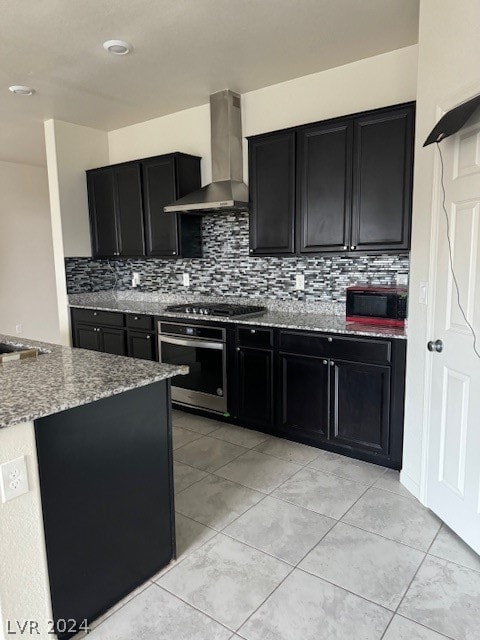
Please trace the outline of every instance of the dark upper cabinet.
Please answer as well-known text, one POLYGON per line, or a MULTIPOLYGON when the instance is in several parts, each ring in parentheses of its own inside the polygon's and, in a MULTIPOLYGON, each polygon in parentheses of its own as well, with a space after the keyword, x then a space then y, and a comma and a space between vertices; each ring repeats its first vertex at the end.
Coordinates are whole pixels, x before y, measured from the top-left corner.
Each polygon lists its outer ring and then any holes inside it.
POLYGON ((350 234, 352 155, 353 125, 350 120, 333 124, 319 125, 299 131, 297 141, 297 183, 298 187, 297 226, 297 251, 302 253, 328 251, 343 251, 347 249, 350 234))
POLYGON ((92 170, 87 172, 87 183, 90 218, 92 249, 94 257, 113 256, 117 254, 118 250, 117 222, 115 186, 115 175, 112 168, 108 167, 100 169, 92 170))
POLYGON ((250 140, 249 149, 250 219, 250 253, 259 255, 294 254, 294 237, 293 232, 295 212, 295 133, 291 131, 257 137, 250 140))
POLYGON ((356 119, 354 138, 354 169, 352 227, 351 245, 354 250, 374 250, 379 248, 400 249, 408 249, 410 244, 410 230, 413 154, 413 110, 408 108, 390 110, 356 119))
POLYGON ((127 330, 127 352, 128 356, 153 361, 157 360, 155 333, 149 333, 142 331, 127 330))
POLYGON ((134 257, 138 256, 179 257, 202 257, 201 237, 201 217, 196 215, 166 214, 163 210, 164 206, 201 186, 200 169, 200 158, 180 153, 176 153, 87 171, 87 180, 93 257, 134 257))
POLYGON ((117 197, 117 221, 119 248, 119 255, 126 257, 144 255, 145 251, 143 217, 142 193, 140 168, 137 162, 116 167, 114 173, 117 197))
POLYGON ((249 139, 250 177, 250 254, 255 255, 338 253, 364 251, 404 251, 410 248, 411 203, 413 160, 414 104, 385 108, 288 130, 255 136, 249 139))
POLYGON ((329 410, 329 371, 328 360, 306 356, 280 353, 279 358, 279 368, 280 388, 278 396, 280 404, 279 413, 279 427, 293 434, 312 436, 321 440, 327 438, 328 434, 329 410))
POLYGON ((186 214, 164 213, 163 208, 175 200, 201 187, 200 172, 200 158, 178 154, 173 155, 148 159, 141 162, 143 178, 143 189, 145 208, 146 242, 146 255, 151 256, 160 256, 201 257, 201 216, 186 214))
POLYGON ((330 440, 339 444, 351 447, 358 451, 371 452, 378 454, 389 455, 390 407, 390 384, 391 368, 387 366, 337 360, 330 360, 331 388, 331 427, 330 440))
POLYGON ((246 347, 237 347, 237 371, 238 387, 237 391, 238 407, 238 418, 260 427, 271 427, 273 423, 273 351, 257 349, 246 347))

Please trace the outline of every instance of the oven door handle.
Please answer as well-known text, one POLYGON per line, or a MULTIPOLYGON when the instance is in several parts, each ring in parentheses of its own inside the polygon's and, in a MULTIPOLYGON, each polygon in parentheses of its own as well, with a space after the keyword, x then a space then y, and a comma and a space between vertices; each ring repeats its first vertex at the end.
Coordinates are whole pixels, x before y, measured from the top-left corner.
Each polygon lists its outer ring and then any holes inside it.
POLYGON ((204 341, 196 339, 187 339, 175 338, 168 336, 159 335, 159 341, 167 343, 181 346, 192 347, 201 347, 214 350, 223 350, 225 345, 221 342, 216 342, 204 341))

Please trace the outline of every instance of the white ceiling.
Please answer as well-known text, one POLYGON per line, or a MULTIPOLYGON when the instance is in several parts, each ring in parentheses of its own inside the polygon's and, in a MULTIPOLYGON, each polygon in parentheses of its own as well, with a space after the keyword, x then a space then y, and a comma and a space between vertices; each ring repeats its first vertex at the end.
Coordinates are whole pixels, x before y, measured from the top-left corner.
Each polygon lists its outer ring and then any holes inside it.
POLYGON ((418 0, 0 0, 0 160, 45 164, 42 120, 53 118, 110 130, 205 103, 210 93, 226 88, 242 93, 413 44, 418 41, 418 0), (134 53, 124 57, 108 55, 102 48, 103 40, 121 38, 133 43, 134 53), (31 98, 11 95, 7 87, 12 84, 32 85, 38 92, 31 98))

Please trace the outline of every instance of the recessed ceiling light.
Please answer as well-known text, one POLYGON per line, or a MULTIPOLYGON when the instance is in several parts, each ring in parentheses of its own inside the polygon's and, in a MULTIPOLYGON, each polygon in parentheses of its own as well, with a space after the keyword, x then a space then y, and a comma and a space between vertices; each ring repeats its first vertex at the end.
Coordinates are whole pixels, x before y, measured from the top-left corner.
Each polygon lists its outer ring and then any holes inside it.
POLYGON ((9 91, 17 95, 22 95, 29 96, 33 95, 36 91, 32 87, 20 85, 13 85, 9 87, 9 91))
POLYGON ((126 55, 131 51, 132 47, 128 42, 121 40, 111 39, 113 40, 108 40, 103 43, 104 49, 110 53, 116 55, 126 55))

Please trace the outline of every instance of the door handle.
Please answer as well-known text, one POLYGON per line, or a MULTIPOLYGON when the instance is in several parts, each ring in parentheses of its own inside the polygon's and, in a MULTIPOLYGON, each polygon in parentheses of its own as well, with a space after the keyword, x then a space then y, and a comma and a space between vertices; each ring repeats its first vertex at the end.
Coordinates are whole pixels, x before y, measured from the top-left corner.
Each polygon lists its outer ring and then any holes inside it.
POLYGON ((430 341, 427 343, 427 347, 430 352, 436 352, 440 353, 443 351, 444 345, 443 341, 439 339, 438 339, 434 341, 430 341))

